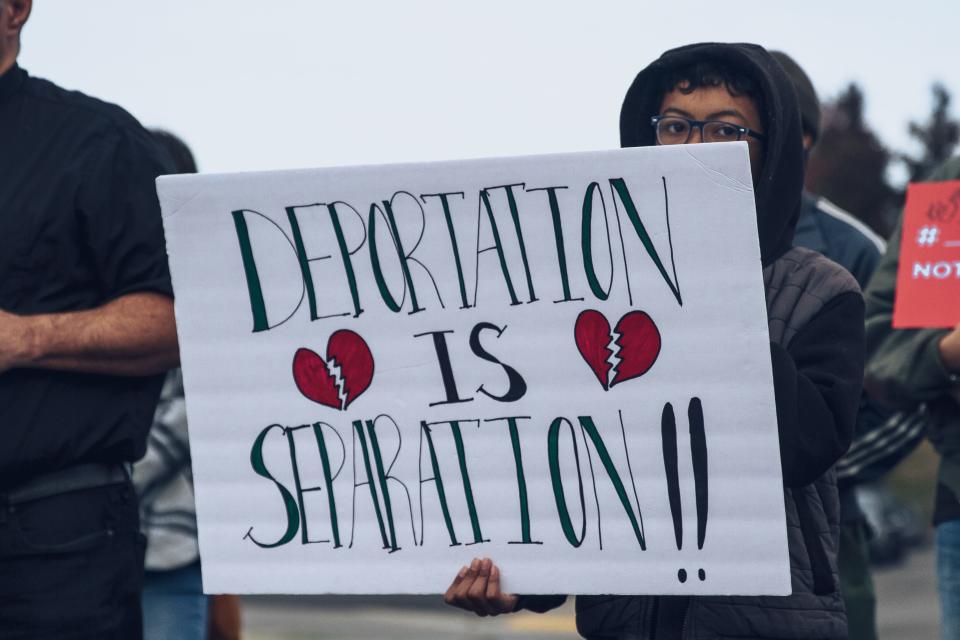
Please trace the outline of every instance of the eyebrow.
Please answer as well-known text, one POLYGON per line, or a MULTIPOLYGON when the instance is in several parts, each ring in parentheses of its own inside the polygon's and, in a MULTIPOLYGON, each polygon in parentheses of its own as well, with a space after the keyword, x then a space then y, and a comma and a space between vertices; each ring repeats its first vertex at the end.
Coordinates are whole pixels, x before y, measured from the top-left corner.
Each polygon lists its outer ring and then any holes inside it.
MULTIPOLYGON (((704 120, 712 120, 726 116, 731 116, 739 118, 745 122, 748 120, 740 111, 733 109, 715 112, 710 114, 704 120)), ((670 107, 664 110, 664 113, 673 112, 677 113, 677 114, 691 119, 695 119, 692 114, 676 107, 670 107)))

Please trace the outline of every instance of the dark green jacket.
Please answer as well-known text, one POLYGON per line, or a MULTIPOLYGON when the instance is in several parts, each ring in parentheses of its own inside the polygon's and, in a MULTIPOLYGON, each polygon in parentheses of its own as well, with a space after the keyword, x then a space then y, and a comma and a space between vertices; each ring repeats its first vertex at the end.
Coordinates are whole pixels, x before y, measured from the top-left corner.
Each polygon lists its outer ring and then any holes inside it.
MULTIPOLYGON (((898 229, 889 242, 887 250, 866 292, 866 318, 867 362, 865 376, 865 386, 871 395, 890 406, 907 409, 925 405, 928 413, 929 436, 942 457, 939 475, 940 482, 960 497, 960 386, 955 375, 946 369, 939 355, 939 342, 949 330, 933 329, 893 329, 891 325, 902 228, 898 229)), ((943 165, 929 177, 930 181, 960 179, 960 156, 943 165)))

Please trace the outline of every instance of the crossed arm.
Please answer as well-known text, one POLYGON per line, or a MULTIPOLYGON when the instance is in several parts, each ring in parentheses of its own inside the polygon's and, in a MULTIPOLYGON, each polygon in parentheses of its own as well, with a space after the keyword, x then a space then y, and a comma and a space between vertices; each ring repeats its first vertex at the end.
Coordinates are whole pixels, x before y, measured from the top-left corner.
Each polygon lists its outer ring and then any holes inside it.
POLYGON ((150 292, 138 292, 122 296, 94 309, 81 311, 30 315, 21 315, 0 310, 0 373, 13 368, 32 368, 126 376, 144 376, 160 373, 178 365, 179 356, 172 301, 168 296, 150 292))

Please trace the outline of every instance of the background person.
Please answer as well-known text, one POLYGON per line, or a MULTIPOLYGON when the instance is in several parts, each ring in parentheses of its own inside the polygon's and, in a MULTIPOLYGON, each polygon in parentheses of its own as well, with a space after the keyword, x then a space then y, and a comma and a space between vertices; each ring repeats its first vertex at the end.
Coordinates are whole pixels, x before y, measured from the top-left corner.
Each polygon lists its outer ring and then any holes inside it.
POLYGON ((5 637, 134 640, 141 637, 140 599, 144 542, 139 532, 136 497, 125 467, 142 455, 164 372, 179 362, 171 290, 154 178, 169 171, 168 159, 134 118, 118 107, 31 76, 17 65, 21 33, 32 8, 31 0, 0 0, 0 327, 0 415, 5 445, 0 450, 0 631, 5 637))
MULTIPOLYGON (((142 601, 145 640, 203 640, 207 637, 208 599, 202 589, 195 503, 182 376, 177 368, 167 374, 147 441, 147 454, 133 466, 133 479, 140 501, 141 528, 147 540, 142 601)), ((174 173, 197 173, 196 163, 190 150, 182 140, 165 131, 151 131, 152 135, 173 160, 174 173)))
MULTIPOLYGON (((912 451, 923 437, 923 422, 910 413, 894 412, 879 405, 864 394, 861 400, 853 441, 848 452, 837 465, 838 486, 841 508, 841 520, 838 562, 841 590, 846 609, 849 637, 853 640, 875 640, 877 636, 875 591, 870 570, 866 519, 857 502, 856 485, 879 478, 912 451)), ((804 190, 801 209, 793 244, 817 251, 847 269, 864 290, 886 249, 886 243, 863 223, 828 200, 804 190)), ((784 52, 772 51, 773 56, 790 76, 798 96, 806 161, 819 137, 821 120, 821 106, 812 82, 800 66, 784 52)))
MULTIPOLYGON (((140 500, 141 527, 147 539, 143 596, 144 640, 188 640, 192 638, 214 640, 239 640, 241 624, 239 596, 224 594, 205 596, 202 589, 195 502, 182 374, 178 368, 167 373, 148 439, 146 455, 133 467, 133 478, 140 500)), ((174 173, 197 173, 197 166, 191 150, 180 138, 166 131, 152 130, 152 134, 172 159, 174 173)))
MULTIPOLYGON (((940 600, 942 636, 945 640, 960 638, 960 498, 960 324, 952 330, 930 329, 893 329, 892 321, 903 220, 890 240, 888 248, 866 292, 866 331, 868 355, 865 384, 871 395, 893 406, 908 409, 920 406, 928 426, 928 435, 941 457, 933 518, 936 529, 937 571, 940 600)), ((929 177, 930 181, 960 179, 960 158, 955 158, 939 168, 929 177)))

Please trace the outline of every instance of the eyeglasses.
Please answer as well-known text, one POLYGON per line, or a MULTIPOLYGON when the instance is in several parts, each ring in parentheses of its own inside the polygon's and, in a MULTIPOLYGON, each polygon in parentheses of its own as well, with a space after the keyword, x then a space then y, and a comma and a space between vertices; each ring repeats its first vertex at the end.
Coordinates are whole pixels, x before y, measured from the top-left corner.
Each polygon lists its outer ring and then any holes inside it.
POLYGON ((746 135, 765 142, 765 136, 750 129, 733 123, 716 120, 695 120, 679 116, 670 116, 658 115, 651 118, 651 125, 655 128, 658 144, 665 145, 686 144, 690 139, 694 129, 700 129, 703 142, 707 143, 741 141, 746 135))

